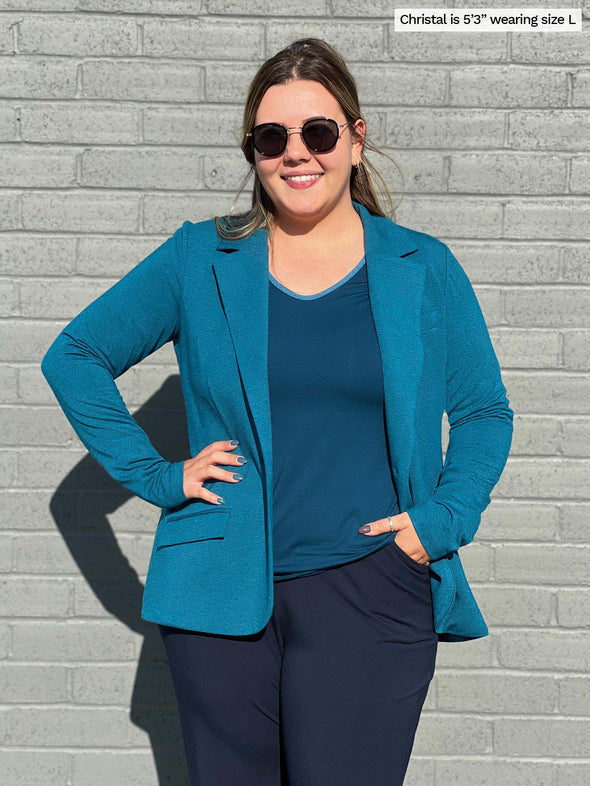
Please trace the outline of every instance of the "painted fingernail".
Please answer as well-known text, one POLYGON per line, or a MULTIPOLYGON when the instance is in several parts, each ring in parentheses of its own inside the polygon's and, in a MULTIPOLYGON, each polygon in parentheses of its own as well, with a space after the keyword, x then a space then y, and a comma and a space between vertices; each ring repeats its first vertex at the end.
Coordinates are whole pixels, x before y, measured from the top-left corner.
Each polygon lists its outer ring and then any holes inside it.
POLYGON ((371 526, 367 524, 360 528, 359 531, 361 533, 369 533, 371 530, 371 526))
POLYGON ((242 456, 238 456, 237 459, 238 463, 240 464, 244 464, 248 461, 247 460, 246 458, 242 456))
POLYGON ((225 504, 225 500, 221 497, 218 497, 217 499, 217 503, 221 504, 225 504))
POLYGON ((234 473, 232 477, 233 477, 234 480, 238 480, 238 481, 243 479, 243 476, 237 473, 234 473))
POLYGON ((239 444, 239 440, 231 440, 229 445, 236 446, 239 444))

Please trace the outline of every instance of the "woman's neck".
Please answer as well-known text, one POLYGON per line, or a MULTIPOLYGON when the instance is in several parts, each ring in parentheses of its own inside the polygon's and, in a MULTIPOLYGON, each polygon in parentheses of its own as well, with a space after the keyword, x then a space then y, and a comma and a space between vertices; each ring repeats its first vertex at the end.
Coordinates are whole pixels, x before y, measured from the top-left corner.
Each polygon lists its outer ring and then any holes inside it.
POLYGON ((361 219, 351 203, 350 210, 334 210, 325 217, 305 224, 298 222, 293 222, 290 217, 279 217, 275 220, 275 224, 272 234, 275 248, 289 249, 289 253, 295 253, 299 251, 312 250, 315 255, 322 256, 323 251, 327 253, 336 248, 346 247, 358 242, 359 237, 364 233, 361 219))

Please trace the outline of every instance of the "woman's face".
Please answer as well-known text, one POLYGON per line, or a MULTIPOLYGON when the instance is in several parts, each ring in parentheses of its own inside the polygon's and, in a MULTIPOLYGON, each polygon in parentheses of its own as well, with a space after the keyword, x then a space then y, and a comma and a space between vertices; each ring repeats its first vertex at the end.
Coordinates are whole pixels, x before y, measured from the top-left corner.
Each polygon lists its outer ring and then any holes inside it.
MULTIPOLYGON (((290 131, 287 145, 283 153, 274 157, 265 157, 254 150, 257 173, 265 190, 277 209, 278 216, 284 219, 317 219, 322 217, 343 201, 350 201, 350 178, 351 166, 360 160, 362 142, 352 143, 351 126, 342 126, 339 130, 339 139, 334 149, 326 153, 313 153, 304 143, 299 129, 290 131), (306 188, 292 187, 284 177, 304 173, 320 174, 319 178, 306 188)), ((289 128, 302 126, 307 119, 317 117, 331 118, 340 124, 347 121, 337 100, 324 86, 314 81, 296 80, 285 84, 271 86, 263 96, 256 115, 254 125, 271 122, 281 123, 289 128)), ((357 130, 364 136, 366 124, 360 119, 356 121, 357 130)))

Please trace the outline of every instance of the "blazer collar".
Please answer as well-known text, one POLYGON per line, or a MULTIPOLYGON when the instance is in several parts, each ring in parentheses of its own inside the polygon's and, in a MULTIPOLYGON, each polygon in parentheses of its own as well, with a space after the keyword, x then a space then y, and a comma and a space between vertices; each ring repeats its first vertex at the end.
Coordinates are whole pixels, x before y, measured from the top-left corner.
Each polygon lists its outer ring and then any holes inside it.
MULTIPOLYGON (((415 240, 416 234, 386 217, 373 215, 361 204, 353 200, 353 205, 362 220, 370 304, 382 358, 388 449, 402 511, 411 505, 410 469, 414 444, 414 414, 423 359, 423 349, 420 334, 420 316, 425 274, 424 263, 415 240)), ((245 394, 259 438, 266 471, 272 476, 272 446, 267 354, 268 350, 269 273, 268 268, 268 229, 261 227, 245 239, 234 241, 219 239, 213 262, 213 269, 232 340, 245 394)))

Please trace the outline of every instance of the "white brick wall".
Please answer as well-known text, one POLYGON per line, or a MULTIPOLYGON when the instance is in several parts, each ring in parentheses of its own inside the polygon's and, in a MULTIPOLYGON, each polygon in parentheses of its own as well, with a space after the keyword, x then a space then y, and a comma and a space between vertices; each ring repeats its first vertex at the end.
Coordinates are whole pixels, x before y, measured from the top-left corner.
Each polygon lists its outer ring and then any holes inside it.
MULTIPOLYGON (((141 593, 158 512, 110 480, 75 437, 40 373, 40 358, 63 325, 167 237, 186 218, 198 221, 227 211, 247 167, 237 144, 243 99, 258 65, 296 37, 320 36, 339 47, 356 77, 371 136, 400 164, 407 184, 397 221, 449 242, 475 284, 500 361, 516 419, 512 453, 475 541, 461 553, 491 635, 475 642, 439 646, 438 668, 422 716, 406 784, 578 786, 590 782, 590 237, 590 3, 586 0, 494 0, 488 7, 584 7, 583 33, 400 34, 393 31, 393 3, 376 0, 311 0, 306 3, 222 0, 0 0, 0 376, 2 435, 0 454, 0 770, 6 786, 186 783, 185 765, 172 685, 156 627, 140 619, 141 593)), ((119 387, 130 409, 169 459, 183 457, 182 418, 167 411, 179 405, 175 359, 169 345, 120 378, 119 387)), ((399 198, 400 179, 392 165, 370 154, 399 198)), ((424 7, 473 7, 471 0, 439 1, 424 7)))

